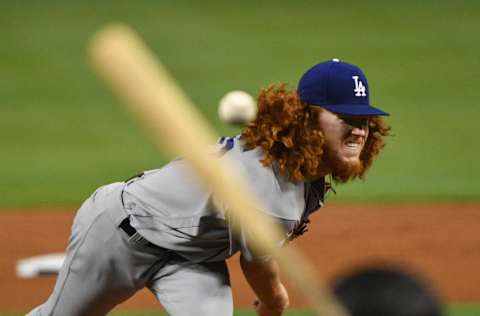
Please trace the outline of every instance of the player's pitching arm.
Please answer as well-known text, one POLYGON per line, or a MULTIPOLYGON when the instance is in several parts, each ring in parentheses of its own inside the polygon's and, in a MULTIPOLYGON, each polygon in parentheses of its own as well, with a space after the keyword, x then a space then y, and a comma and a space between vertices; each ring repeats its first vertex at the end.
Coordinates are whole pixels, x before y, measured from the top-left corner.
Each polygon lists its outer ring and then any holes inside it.
POLYGON ((289 304, 289 298, 286 289, 280 279, 280 269, 276 260, 272 258, 266 261, 250 261, 241 256, 240 259, 241 267, 247 281, 257 296, 258 300, 254 303, 258 316, 280 316, 289 304))

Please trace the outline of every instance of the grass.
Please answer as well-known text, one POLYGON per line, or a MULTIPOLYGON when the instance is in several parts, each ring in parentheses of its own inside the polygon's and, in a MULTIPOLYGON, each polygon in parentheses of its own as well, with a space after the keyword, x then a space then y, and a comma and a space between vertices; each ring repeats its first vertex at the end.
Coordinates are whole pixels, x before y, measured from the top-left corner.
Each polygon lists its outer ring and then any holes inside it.
MULTIPOLYGON (((480 315, 480 305, 468 304, 459 304, 455 305, 450 305, 445 308, 445 316, 476 316, 480 315)), ((114 312, 108 314, 114 316, 166 316, 167 314, 157 311, 133 311, 129 312, 114 312)), ((306 310, 292 310, 285 313, 285 316, 308 316, 313 315, 306 310)), ((235 311, 234 316, 254 316, 257 314, 252 310, 240 309, 235 311)), ((20 316, 24 313, 10 313, 0 312, 0 316, 20 316)))
MULTIPOLYGON (((144 312, 125 312, 111 313, 108 315, 117 316, 160 316, 165 316, 168 314, 163 314, 158 312, 152 311, 146 311, 144 312)), ((238 310, 234 312, 234 316, 256 316, 256 313, 252 310, 238 310)), ((285 316, 307 316, 312 314, 305 311, 299 310, 297 311, 290 311, 286 313, 285 312, 285 316)))
POLYGON ((317 62, 336 57, 358 64, 364 68, 370 81, 372 102, 391 113, 390 121, 395 134, 365 183, 359 183, 338 188, 338 201, 361 200, 401 201, 406 200, 479 200, 480 165, 475 163, 479 153, 477 135, 480 130, 477 119, 480 91, 476 87, 480 71, 480 42, 476 40, 480 17, 480 3, 473 1, 418 1, 385 2, 370 0, 359 3, 348 1, 334 4, 324 1, 244 1, 234 4, 221 1, 137 1, 134 6, 128 1, 23 1, 5 0, 0 3, 0 23, 2 38, 0 42, 0 118, 1 167, 0 207, 25 206, 76 205, 99 185, 123 179, 142 170, 160 166, 170 158, 164 153, 158 154, 151 141, 123 111, 88 67, 85 50, 88 40, 97 29, 108 22, 118 20, 132 24, 172 72, 206 117, 221 134, 238 133, 237 129, 221 125, 216 116, 217 102, 226 91, 239 88, 255 94, 259 87, 283 80, 293 87, 304 70, 317 62))

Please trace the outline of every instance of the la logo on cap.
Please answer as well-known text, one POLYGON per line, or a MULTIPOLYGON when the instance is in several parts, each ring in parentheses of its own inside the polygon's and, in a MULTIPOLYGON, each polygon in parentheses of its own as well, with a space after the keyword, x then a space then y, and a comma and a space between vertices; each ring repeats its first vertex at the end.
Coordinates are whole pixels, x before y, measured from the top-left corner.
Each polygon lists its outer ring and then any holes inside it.
POLYGON ((366 96, 366 88, 363 84, 361 80, 359 80, 359 76, 352 76, 353 81, 354 79, 355 86, 354 90, 355 94, 355 96, 366 96))

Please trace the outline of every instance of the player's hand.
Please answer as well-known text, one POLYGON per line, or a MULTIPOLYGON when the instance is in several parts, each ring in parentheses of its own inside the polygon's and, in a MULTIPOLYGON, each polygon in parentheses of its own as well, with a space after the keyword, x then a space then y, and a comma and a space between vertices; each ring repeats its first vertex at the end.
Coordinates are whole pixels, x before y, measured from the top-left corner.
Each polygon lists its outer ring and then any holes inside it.
POLYGON ((256 313, 259 316, 281 316, 283 313, 286 307, 280 307, 270 308, 257 299, 257 300, 254 301, 254 305, 256 313))

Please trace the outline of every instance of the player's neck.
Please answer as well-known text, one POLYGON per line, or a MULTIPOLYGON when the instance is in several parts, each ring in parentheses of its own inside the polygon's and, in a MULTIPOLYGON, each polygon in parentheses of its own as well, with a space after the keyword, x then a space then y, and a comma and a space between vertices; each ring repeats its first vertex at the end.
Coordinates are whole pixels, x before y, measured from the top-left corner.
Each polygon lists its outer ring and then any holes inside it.
POLYGON ((331 169, 325 166, 326 167, 323 167, 319 168, 317 173, 316 176, 311 178, 312 181, 316 181, 322 178, 327 176, 328 175, 332 174, 332 173, 331 169))

